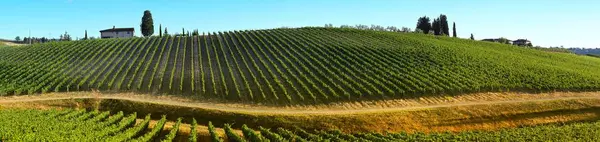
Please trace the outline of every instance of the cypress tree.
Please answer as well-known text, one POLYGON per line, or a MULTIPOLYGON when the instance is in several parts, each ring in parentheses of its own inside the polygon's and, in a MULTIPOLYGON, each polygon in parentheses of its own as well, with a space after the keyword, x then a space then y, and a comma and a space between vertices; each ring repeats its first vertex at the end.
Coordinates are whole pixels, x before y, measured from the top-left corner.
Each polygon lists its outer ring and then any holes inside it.
POLYGON ((470 39, 473 40, 474 40, 474 37, 472 33, 471 34, 470 39))
POLYGON ((168 31, 166 26, 165 28, 164 35, 167 36, 169 36, 168 31))
POLYGON ((140 25, 141 29, 142 35, 148 37, 146 36, 150 36, 154 33, 154 29, 152 15, 150 11, 149 10, 146 10, 145 12, 144 10, 144 14, 142 18, 142 24, 140 25))
POLYGON ((441 31, 439 18, 435 19, 434 20, 431 27, 432 27, 433 31, 434 31, 434 35, 440 35, 442 34, 441 31))
POLYGON ((84 40, 87 40, 88 39, 87 30, 85 30, 84 40))
POLYGON ((443 34, 447 36, 450 36, 449 29, 448 21, 447 20, 447 16, 442 14, 441 14, 438 20, 441 32, 441 34, 443 34))
POLYGON ((454 21, 453 24, 453 37, 457 37, 456 26, 454 21))
POLYGON ((159 24, 159 37, 162 37, 162 26, 163 25, 159 24))

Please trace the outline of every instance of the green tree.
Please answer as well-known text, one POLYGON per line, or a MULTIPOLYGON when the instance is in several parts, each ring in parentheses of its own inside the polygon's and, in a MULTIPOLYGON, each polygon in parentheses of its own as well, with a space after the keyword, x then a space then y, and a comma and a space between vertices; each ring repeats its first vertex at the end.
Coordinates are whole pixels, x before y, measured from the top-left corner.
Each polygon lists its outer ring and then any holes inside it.
POLYGON ((162 26, 163 25, 159 24, 159 37, 162 37, 162 26))
POLYGON ((87 40, 88 39, 87 30, 85 30, 84 40, 87 40))
POLYGON ((150 11, 149 10, 145 10, 147 11, 144 11, 144 14, 142 18, 142 24, 140 25, 141 29, 142 35, 147 37, 152 35, 154 33, 154 29, 152 15, 150 11))
POLYGON ((457 37, 456 26, 455 22, 453 22, 453 37, 457 37))
POLYGON ((165 36, 169 36, 169 34, 167 28, 168 27, 165 27, 164 34, 165 36))
POLYGON ((432 27, 433 31, 434 31, 434 35, 440 35, 442 34, 441 31, 439 18, 438 18, 434 19, 434 20, 431 27, 432 27))
POLYGON ((15 41, 17 41, 17 42, 21 40, 20 36, 16 36, 15 41))
POLYGON ((442 14, 441 14, 438 20, 441 32, 441 34, 448 36, 450 35, 449 31, 449 27, 447 19, 447 16, 442 14))
POLYGON ((426 16, 425 16, 418 18, 418 21, 416 29, 420 29, 423 33, 428 34, 432 27, 430 22, 430 18, 426 16))
POLYGON ((72 39, 70 35, 65 31, 65 34, 64 35, 60 35, 60 41, 71 41, 72 39))
POLYGON ((413 30, 409 29, 411 28, 406 27, 402 27, 400 31, 407 33, 413 30))
POLYGON ((472 40, 476 40, 474 38, 474 35, 471 33, 470 39, 472 40))
POLYGON ((509 44, 509 40, 506 38, 502 37, 498 39, 498 42, 501 43, 505 44, 509 44))
POLYGON ((199 36, 199 31, 197 29, 193 31, 192 34, 194 36, 199 36))
POLYGON ((186 33, 184 28, 182 28, 182 31, 181 36, 185 36, 186 33))

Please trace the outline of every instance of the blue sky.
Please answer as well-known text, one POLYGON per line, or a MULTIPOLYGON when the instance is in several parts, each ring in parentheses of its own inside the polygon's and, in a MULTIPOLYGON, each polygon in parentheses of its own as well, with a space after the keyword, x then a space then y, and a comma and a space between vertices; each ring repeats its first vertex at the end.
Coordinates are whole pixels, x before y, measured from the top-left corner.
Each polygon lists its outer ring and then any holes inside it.
POLYGON ((476 39, 502 37, 511 39, 524 38, 531 39, 534 45, 549 46, 582 47, 600 47, 599 29, 600 17, 600 1, 593 0, 437 0, 265 0, 107 0, 3 0, 0 10, 0 38, 13 39, 17 36, 27 36, 30 29, 32 36, 57 37, 66 31, 74 37, 83 37, 84 30, 88 30, 88 36, 100 36, 98 31, 113 27, 134 27, 139 37, 139 26, 144 10, 151 10, 154 18, 155 28, 160 24, 169 29, 170 33, 180 32, 181 28, 190 29, 197 29, 208 32, 234 30, 274 28, 279 27, 321 26, 327 23, 331 23, 337 26, 344 24, 353 25, 360 24, 390 26, 415 28, 418 17, 426 15, 430 17, 436 17, 443 13, 447 15, 450 22, 456 22, 459 37, 468 38, 472 32, 476 39))

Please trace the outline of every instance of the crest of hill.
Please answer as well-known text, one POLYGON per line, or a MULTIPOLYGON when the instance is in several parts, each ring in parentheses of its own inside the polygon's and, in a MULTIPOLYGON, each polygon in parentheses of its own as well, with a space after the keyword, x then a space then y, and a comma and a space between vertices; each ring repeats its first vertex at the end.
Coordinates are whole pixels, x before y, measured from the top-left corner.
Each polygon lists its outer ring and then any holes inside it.
POLYGON ((544 52, 534 49, 501 44, 412 33, 404 33, 332 28, 293 28, 287 29, 253 30, 211 33, 206 35, 187 37, 163 37, 95 40, 41 44, 15 49, 0 49, 0 76, 4 77, 0 82, 0 95, 15 95, 56 91, 73 91, 102 90, 194 96, 202 99, 271 104, 304 104, 414 97, 442 94, 459 94, 477 92, 520 91, 584 91, 600 89, 600 59, 592 57, 563 53, 544 52))

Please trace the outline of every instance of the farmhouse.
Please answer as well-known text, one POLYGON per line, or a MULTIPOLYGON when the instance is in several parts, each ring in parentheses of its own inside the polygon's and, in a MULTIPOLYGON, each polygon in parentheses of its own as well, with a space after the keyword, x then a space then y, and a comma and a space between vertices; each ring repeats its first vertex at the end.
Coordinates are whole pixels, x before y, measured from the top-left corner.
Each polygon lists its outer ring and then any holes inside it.
POLYGON ((489 39, 484 39, 480 41, 482 41, 495 42, 508 44, 512 44, 513 41, 510 40, 505 38, 493 38, 489 39))
POLYGON ((112 29, 108 29, 102 30, 100 31, 101 35, 101 38, 126 38, 133 37, 134 35, 134 28, 115 28, 114 25, 112 29))
POLYGON ((519 39, 514 41, 513 40, 513 45, 524 46, 529 46, 531 45, 531 41, 530 41, 526 39, 519 39))

